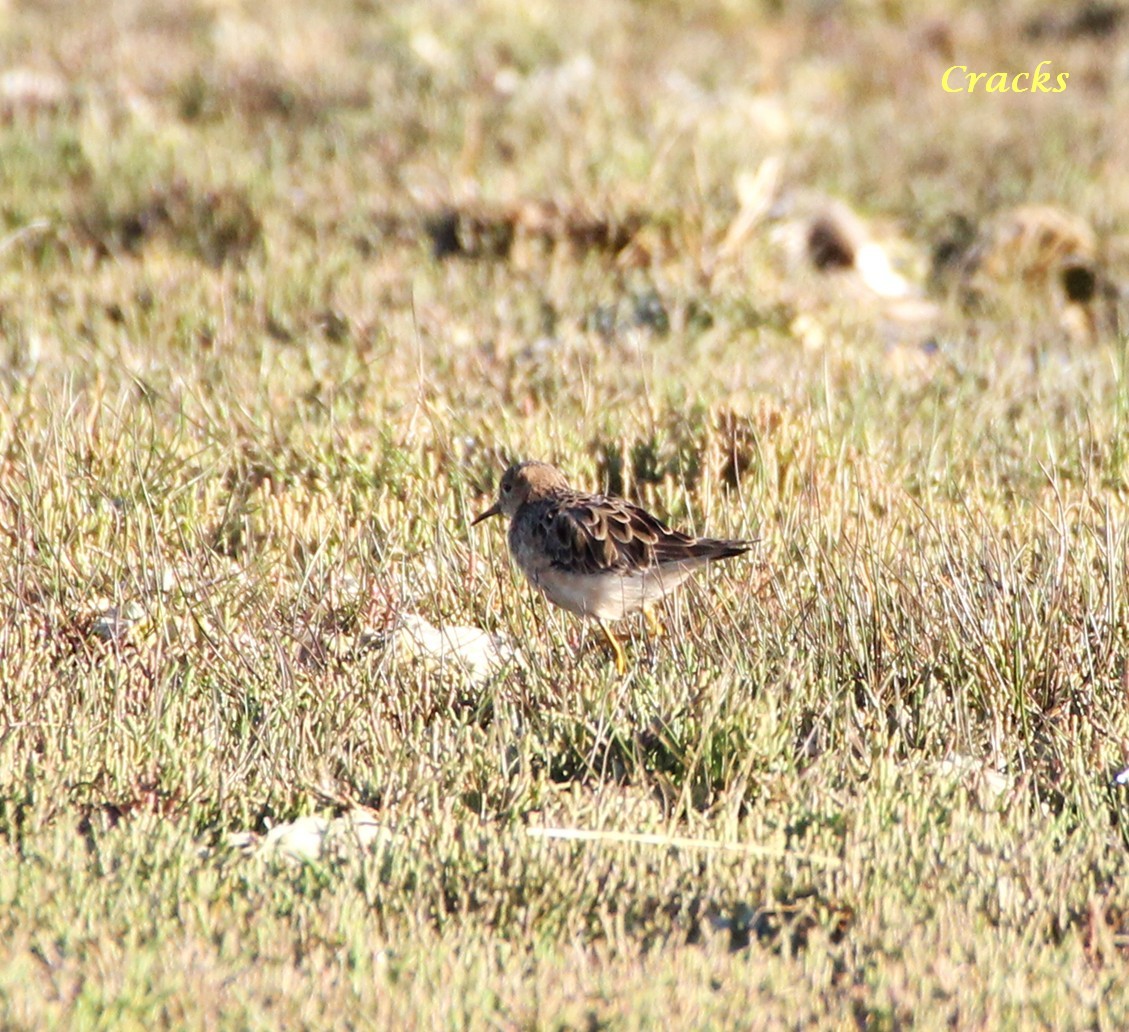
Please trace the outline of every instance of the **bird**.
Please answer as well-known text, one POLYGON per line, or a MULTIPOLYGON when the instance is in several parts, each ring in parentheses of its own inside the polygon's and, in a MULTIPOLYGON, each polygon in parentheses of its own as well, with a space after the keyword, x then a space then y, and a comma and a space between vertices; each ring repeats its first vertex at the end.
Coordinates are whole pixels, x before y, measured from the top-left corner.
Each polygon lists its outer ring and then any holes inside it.
POLYGON ((565 476, 552 464, 533 460, 512 464, 501 477, 496 502, 472 521, 471 527, 497 514, 509 518, 508 543, 510 554, 522 573, 551 603, 570 612, 596 621, 613 651, 618 675, 622 676, 628 667, 622 646, 608 625, 642 609, 652 630, 659 630, 651 607, 709 562, 745 554, 756 541, 700 538, 674 530, 640 506, 621 498, 573 490, 565 476))

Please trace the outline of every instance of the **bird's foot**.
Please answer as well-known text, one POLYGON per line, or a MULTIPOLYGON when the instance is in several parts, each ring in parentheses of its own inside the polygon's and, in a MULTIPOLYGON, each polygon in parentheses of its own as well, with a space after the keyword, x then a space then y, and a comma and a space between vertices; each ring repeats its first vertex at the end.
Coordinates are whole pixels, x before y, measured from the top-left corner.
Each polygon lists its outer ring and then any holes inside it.
POLYGON ((622 677, 626 673, 627 665, 626 656, 622 644, 603 620, 599 620, 598 624, 606 639, 613 650, 617 674, 622 677))

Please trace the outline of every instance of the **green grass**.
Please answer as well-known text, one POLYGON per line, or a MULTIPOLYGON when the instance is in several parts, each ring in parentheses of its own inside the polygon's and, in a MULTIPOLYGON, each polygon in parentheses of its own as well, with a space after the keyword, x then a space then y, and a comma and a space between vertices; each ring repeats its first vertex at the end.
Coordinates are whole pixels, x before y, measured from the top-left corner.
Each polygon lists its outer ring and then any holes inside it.
POLYGON ((7 11, 0 62, 54 76, 54 95, 0 95, 0 560, 9 586, 0 592, 0 1023, 7 1027, 959 1027, 1124 1027, 1129 1021, 1128 802, 1109 778, 1129 761, 1125 343, 1105 320, 1086 343, 1070 337, 1046 288, 1007 289, 977 308, 939 291, 934 354, 863 291, 788 260, 778 211, 731 252, 722 245, 738 209, 733 177, 779 157, 783 193, 841 196, 891 238, 919 279, 951 212, 978 223, 1014 203, 1059 204, 1095 226, 1107 279, 1125 275, 1126 99, 1116 79, 1124 36, 1032 35, 1037 5, 859 5, 347 3, 325 0, 248 13, 226 4, 111 4, 90 20, 52 3, 7 11), (760 539, 752 557, 723 564, 666 604, 661 641, 629 623, 631 671, 620 681, 595 633, 537 598, 510 566, 498 526, 469 528, 511 458, 555 460, 578 485, 626 493, 680 526, 760 539), (411 657, 391 633, 401 615, 489 630, 517 651, 487 682, 411 657), (336 818, 363 806, 390 834, 368 849, 347 837, 305 863, 261 848, 268 829, 313 814, 336 818), (938 83, 948 64, 1020 71, 1049 56, 1072 77, 1062 97, 945 96, 938 83), (599 841, 535 838, 541 827, 609 832, 599 841), (445 211, 464 254, 435 257, 445 211), (138 617, 123 635, 105 633, 110 610, 138 617), (605 244, 621 225, 635 232, 626 249, 605 244))

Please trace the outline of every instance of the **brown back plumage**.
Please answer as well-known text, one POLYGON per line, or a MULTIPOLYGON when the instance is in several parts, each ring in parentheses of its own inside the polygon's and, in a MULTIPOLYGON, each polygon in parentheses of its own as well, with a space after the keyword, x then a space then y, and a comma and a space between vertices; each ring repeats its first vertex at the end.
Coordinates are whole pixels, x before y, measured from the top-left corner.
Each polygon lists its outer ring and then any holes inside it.
POLYGON ((530 515, 534 536, 541 541, 553 567, 575 573, 613 573, 622 575, 642 571, 670 563, 726 558, 742 554, 751 547, 751 542, 697 538, 669 528, 645 510, 623 499, 570 492, 532 504, 530 515))
POLYGON ((741 555, 753 545, 752 541, 696 538, 670 528, 642 508, 623 499, 574 491, 560 472, 548 463, 528 461, 511 465, 502 476, 496 503, 474 520, 474 524, 497 514, 511 518, 509 537, 511 549, 527 573, 541 566, 573 574, 616 574, 624 576, 673 564, 702 562, 741 555))

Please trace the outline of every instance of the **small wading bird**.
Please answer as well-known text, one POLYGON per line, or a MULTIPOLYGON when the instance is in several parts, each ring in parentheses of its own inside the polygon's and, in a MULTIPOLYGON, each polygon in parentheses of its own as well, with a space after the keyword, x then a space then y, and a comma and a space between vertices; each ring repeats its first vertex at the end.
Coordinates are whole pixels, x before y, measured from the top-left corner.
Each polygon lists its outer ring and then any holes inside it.
POLYGON ((672 530, 645 510, 625 500, 574 491, 559 470, 544 462, 528 461, 513 465, 503 474, 496 503, 472 521, 472 526, 499 513, 509 518, 508 544, 512 557, 529 581, 556 605, 571 612, 595 619, 614 651, 617 671, 621 676, 627 668, 621 644, 608 625, 642 608, 653 631, 658 629, 651 607, 709 561, 742 555, 753 545, 752 541, 697 538, 672 530))

